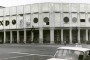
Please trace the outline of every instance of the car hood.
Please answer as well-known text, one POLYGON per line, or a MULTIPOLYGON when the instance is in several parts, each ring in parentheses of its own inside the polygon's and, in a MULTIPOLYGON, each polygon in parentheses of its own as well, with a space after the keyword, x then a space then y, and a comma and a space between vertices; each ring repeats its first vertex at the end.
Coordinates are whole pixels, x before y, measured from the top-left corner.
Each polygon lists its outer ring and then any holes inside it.
POLYGON ((66 59, 62 59, 56 58, 52 58, 50 59, 46 59, 49 60, 68 60, 66 59))

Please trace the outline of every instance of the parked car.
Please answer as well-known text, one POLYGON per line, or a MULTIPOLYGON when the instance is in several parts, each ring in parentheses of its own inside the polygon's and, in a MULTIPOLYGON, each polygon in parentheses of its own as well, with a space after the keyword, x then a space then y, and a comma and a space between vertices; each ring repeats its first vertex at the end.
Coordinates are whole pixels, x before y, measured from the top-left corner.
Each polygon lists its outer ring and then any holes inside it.
POLYGON ((89 48, 77 47, 68 47, 64 46, 66 47, 59 47, 56 52, 53 58, 47 59, 48 60, 90 60, 90 49, 89 48))

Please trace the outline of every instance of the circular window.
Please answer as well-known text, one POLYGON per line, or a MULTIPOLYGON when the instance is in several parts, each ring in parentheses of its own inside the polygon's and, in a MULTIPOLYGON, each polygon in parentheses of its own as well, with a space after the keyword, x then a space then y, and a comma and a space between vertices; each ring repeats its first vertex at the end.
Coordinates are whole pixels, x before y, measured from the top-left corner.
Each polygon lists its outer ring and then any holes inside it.
POLYGON ((47 22, 45 23, 49 22, 49 18, 47 17, 45 17, 44 20, 44 22, 47 22))
POLYGON ((89 21, 90 23, 90 19, 89 17, 89 21))
POLYGON ((77 22, 77 18, 75 17, 73 17, 72 20, 75 24, 77 22))
POLYGON ((38 18, 34 18, 34 23, 37 23, 38 22, 38 18))
POLYGON ((69 22, 69 18, 68 17, 64 17, 64 22, 67 23, 69 22))

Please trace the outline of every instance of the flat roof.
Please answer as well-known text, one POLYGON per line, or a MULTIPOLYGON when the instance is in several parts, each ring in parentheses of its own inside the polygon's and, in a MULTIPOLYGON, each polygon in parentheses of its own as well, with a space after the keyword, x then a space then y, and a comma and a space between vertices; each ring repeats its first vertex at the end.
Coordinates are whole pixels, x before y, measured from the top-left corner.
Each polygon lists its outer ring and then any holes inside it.
POLYGON ((72 50, 83 51, 84 52, 85 51, 89 51, 90 49, 88 48, 76 47, 60 47, 57 49, 63 49, 72 50))

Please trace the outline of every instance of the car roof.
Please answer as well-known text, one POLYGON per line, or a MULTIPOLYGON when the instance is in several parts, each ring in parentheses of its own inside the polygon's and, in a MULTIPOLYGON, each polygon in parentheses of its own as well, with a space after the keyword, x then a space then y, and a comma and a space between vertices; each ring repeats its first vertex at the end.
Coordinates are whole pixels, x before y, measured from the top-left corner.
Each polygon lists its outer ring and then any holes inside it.
POLYGON ((61 49, 72 50, 83 51, 83 52, 86 51, 90 51, 90 49, 89 48, 77 47, 59 47, 58 50, 61 49))

